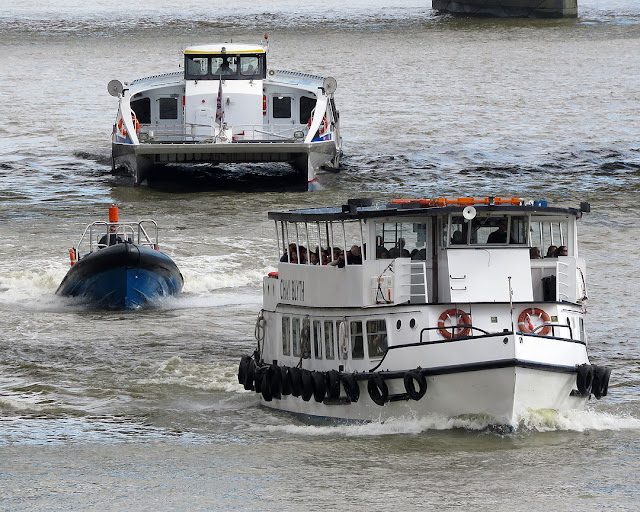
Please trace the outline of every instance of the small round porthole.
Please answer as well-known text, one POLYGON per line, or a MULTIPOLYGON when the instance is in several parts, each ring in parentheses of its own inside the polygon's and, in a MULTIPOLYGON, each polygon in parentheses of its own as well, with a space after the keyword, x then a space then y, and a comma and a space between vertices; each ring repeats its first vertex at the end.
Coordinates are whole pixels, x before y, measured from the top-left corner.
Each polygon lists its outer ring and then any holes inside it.
POLYGON ((397 330, 400 330, 402 323, 402 321, 401 320, 397 320, 396 327, 397 330))
POLYGON ((412 318, 413 319, 411 319, 409 324, 411 329, 415 329, 416 325, 416 320, 412 318))

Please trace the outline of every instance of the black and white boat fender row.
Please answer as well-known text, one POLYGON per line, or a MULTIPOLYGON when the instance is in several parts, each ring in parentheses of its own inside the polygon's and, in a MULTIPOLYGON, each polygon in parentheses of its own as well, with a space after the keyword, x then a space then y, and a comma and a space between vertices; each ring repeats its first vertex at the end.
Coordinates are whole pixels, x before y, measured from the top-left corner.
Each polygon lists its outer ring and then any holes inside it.
POLYGON ((386 381, 383 375, 377 372, 367 373, 346 373, 333 370, 323 372, 265 363, 257 364, 254 357, 246 355, 241 358, 238 374, 238 381, 245 389, 261 393, 264 400, 269 401, 289 395, 308 401, 313 397, 315 401, 327 404, 346 404, 359 401, 360 391, 358 380, 367 380, 367 390, 372 401, 381 406, 390 401, 411 399, 420 400, 427 391, 426 377, 420 368, 407 371, 402 375, 406 393, 390 395, 386 381), (341 396, 341 383, 346 397, 341 396))
POLYGON ((585 363, 576 367, 577 374, 576 383, 578 391, 581 396, 588 396, 592 393, 598 400, 607 395, 611 369, 603 366, 595 365, 590 365, 585 363))

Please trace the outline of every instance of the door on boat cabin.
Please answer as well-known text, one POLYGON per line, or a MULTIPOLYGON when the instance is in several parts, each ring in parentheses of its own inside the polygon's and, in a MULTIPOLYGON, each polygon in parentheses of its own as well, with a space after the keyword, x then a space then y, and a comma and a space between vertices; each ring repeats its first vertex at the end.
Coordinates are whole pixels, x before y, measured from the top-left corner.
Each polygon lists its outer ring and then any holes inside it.
POLYGON ((155 119, 155 127, 151 128, 156 131, 153 138, 156 140, 176 140, 177 137, 183 138, 183 121, 182 94, 174 93, 157 96, 153 106, 154 110, 153 115, 155 119))

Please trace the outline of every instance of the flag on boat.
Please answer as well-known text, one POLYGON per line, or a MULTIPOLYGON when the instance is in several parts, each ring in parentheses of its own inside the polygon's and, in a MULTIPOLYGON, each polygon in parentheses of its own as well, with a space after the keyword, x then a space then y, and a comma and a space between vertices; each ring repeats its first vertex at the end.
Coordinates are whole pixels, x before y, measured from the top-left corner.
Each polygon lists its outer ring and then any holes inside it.
POLYGON ((219 83, 219 88, 218 92, 217 101, 216 116, 215 120, 221 127, 224 120, 224 110, 222 100, 222 81, 220 78, 219 83))

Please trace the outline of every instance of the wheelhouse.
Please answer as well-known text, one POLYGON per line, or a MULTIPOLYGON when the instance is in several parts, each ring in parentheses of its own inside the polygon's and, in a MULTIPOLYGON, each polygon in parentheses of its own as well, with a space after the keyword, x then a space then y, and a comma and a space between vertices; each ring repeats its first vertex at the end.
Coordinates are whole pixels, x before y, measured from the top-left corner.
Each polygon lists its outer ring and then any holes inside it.
POLYGON ((253 80, 266 78, 266 53, 263 47, 248 45, 232 45, 228 52, 226 46, 216 45, 189 47, 185 51, 184 71, 186 80, 253 80))

